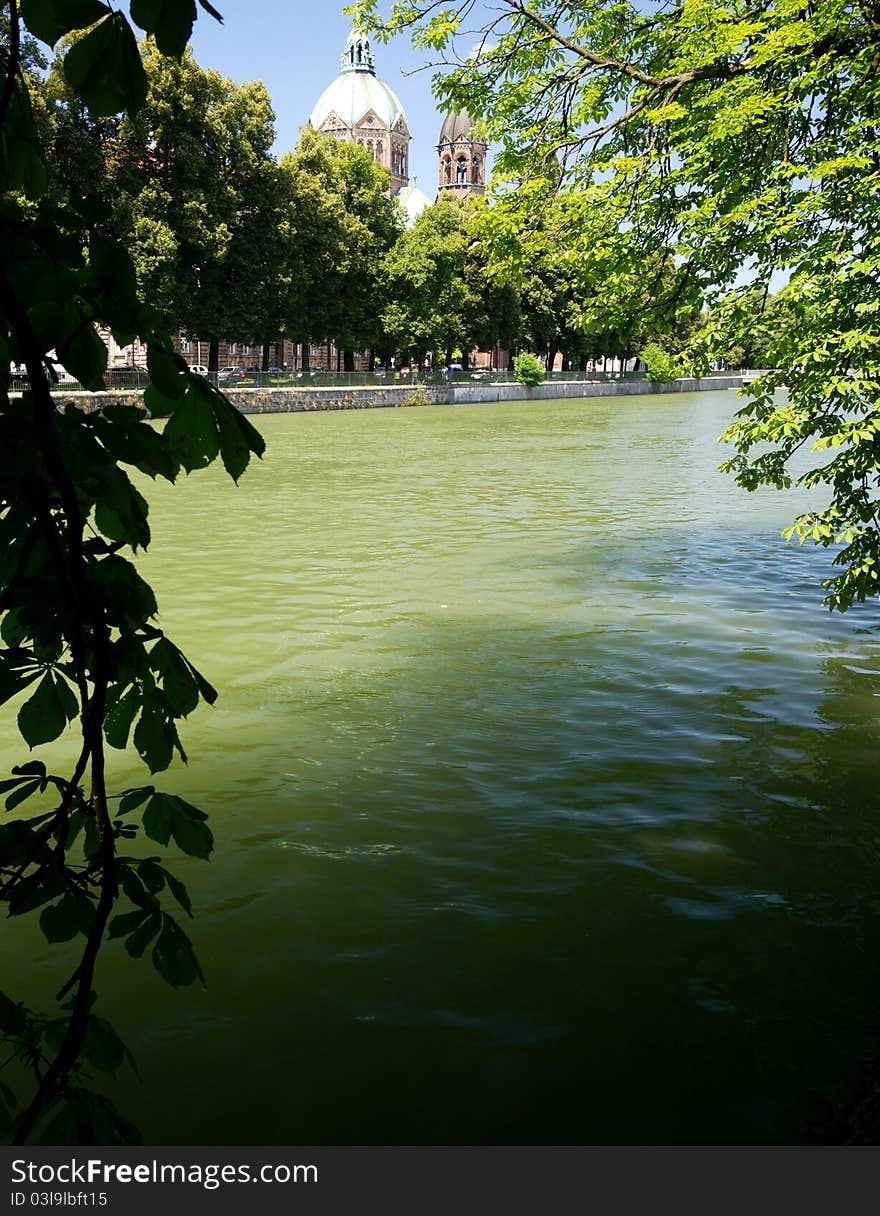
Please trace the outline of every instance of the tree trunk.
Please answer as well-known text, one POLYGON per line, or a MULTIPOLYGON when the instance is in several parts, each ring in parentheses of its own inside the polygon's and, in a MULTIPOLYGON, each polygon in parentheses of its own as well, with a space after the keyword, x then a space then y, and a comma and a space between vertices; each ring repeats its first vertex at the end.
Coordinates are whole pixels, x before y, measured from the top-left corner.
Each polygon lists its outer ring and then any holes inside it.
POLYGON ((581 354, 579 361, 579 371, 581 374, 585 374, 587 370, 588 362, 588 356, 585 354, 581 354))
POLYGON ((463 342, 462 347, 462 369, 465 371, 469 370, 470 362, 470 352, 467 346, 463 342))
POLYGON ((310 369, 309 358, 309 346, 307 341, 303 341, 301 345, 302 354, 301 365, 303 373, 307 373, 310 369))
POLYGON ((355 354, 353 349, 349 348, 345 348, 343 352, 343 370, 347 373, 354 373, 355 369, 355 354))
POLYGON ((268 342, 264 342, 262 346, 261 361, 261 368, 264 373, 267 372, 270 362, 270 345, 268 342))
POLYGON ((208 365, 208 372, 216 374, 219 370, 219 339, 213 338, 209 340, 208 365))

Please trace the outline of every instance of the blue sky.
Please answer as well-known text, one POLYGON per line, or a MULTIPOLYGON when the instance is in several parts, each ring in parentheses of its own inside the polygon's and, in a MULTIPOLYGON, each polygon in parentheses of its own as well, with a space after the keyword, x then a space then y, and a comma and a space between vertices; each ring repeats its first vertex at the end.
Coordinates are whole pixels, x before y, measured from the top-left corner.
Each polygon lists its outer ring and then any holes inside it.
MULTIPOLYGON (((301 128, 322 91, 337 75, 350 24, 342 15, 342 3, 314 0, 212 0, 225 19, 222 27, 201 9, 192 39, 196 58, 204 67, 212 67, 236 81, 262 80, 268 89, 276 114, 276 154, 294 148, 301 128)), ((377 73, 397 92, 406 113, 412 137, 410 156, 411 177, 432 200, 437 186, 437 141, 442 121, 431 92, 431 71, 418 71, 413 75, 403 75, 419 68, 425 59, 412 51, 407 39, 400 38, 387 45, 376 44, 377 73)))

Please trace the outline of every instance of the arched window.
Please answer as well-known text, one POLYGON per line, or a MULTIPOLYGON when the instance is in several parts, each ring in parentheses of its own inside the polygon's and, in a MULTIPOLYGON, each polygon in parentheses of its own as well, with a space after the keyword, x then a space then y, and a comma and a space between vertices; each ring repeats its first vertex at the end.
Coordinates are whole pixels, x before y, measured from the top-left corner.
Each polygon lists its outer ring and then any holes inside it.
POLYGON ((473 184, 480 184, 481 179, 480 172, 481 163, 479 158, 474 158, 472 165, 472 180, 473 184))
POLYGON ((457 184, 463 185, 467 185, 467 163, 464 157, 460 157, 457 162, 457 184))
POLYGON ((381 141, 376 144, 376 160, 381 162, 383 155, 383 145, 381 141))
POLYGON ((447 156, 444 161, 444 179, 446 183, 451 183, 452 177, 452 172, 451 159, 447 156))

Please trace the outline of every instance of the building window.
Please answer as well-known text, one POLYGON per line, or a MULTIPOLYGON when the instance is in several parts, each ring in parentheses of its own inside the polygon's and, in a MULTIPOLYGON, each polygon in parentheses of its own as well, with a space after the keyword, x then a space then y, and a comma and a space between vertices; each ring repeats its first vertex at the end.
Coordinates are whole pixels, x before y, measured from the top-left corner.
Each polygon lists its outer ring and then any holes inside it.
POLYGON ((243 356, 249 356, 251 352, 251 348, 250 345, 243 345, 241 352, 243 356))
POLYGON ((457 184, 462 185, 467 185, 467 163, 464 157, 460 157, 457 163, 457 184))
POLYGON ((481 163, 478 157, 473 160, 473 171, 472 180, 473 184, 479 184, 481 179, 480 176, 480 171, 481 163))
POLYGON ((189 340, 185 338, 180 338, 180 353, 184 355, 189 354, 190 350, 190 344, 189 340))
POLYGON ((228 344, 228 352, 229 356, 233 356, 237 354, 237 344, 233 342, 228 344))
POLYGON ((444 161, 444 179, 447 184, 452 182, 452 171, 451 160, 448 156, 444 161))

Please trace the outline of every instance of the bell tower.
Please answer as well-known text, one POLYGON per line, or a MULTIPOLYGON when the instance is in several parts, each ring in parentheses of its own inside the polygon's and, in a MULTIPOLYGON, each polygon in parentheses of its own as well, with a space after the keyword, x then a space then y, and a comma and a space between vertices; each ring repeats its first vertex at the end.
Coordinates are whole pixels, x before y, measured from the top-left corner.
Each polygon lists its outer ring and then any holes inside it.
POLYGON ((438 146, 439 164, 438 197, 446 191, 460 198, 484 195, 486 182, 487 143, 475 133, 473 121, 466 110, 448 114, 441 128, 438 146))

